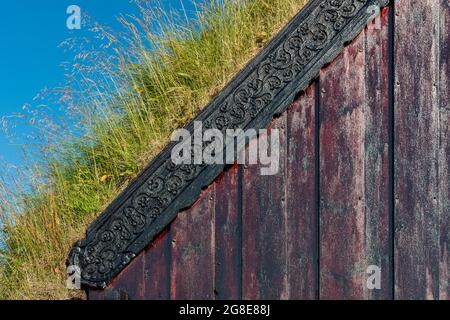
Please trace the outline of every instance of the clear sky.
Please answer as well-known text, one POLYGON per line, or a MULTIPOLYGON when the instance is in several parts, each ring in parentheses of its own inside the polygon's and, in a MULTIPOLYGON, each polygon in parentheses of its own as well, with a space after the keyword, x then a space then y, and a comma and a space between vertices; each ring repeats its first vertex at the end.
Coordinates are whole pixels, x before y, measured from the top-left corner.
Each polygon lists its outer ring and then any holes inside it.
MULTIPOLYGON (((136 7, 128 0, 5 0, 0 4, 2 15, 0 22, 0 118, 19 112, 23 112, 22 107, 25 103, 31 103, 36 94, 45 87, 52 88, 64 82, 64 69, 60 66, 62 62, 72 60, 73 53, 64 53, 64 50, 57 47, 61 42, 70 37, 85 36, 82 30, 70 30, 65 26, 68 16, 66 12, 68 5, 77 5, 86 13, 100 23, 114 28, 119 27, 116 18, 119 14, 136 13, 136 7)), ((2 132, 0 127, 0 159, 19 166, 21 162, 21 148, 10 142, 2 132)), ((174 10, 180 10, 180 0, 162 0, 163 5, 174 10)), ((20 126, 14 130, 20 136, 27 132, 25 127, 20 126)), ((183 0, 188 11, 189 9, 188 0, 183 0)))

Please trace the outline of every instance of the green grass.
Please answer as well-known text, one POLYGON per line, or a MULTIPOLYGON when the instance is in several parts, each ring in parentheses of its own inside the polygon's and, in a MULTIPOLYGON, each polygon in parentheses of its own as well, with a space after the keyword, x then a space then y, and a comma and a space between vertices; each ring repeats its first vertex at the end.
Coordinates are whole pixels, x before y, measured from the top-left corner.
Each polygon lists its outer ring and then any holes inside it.
POLYGON ((198 9, 197 18, 187 21, 182 18, 174 18, 158 9, 142 11, 140 19, 129 18, 121 22, 128 28, 129 45, 117 53, 123 64, 115 70, 104 70, 112 87, 111 92, 87 91, 77 115, 85 132, 82 137, 71 137, 59 144, 46 146, 53 153, 32 168, 33 175, 31 187, 21 192, 21 179, 16 177, 17 187, 13 193, 3 184, 0 193, 0 216, 3 222, 7 248, 1 252, 0 283, 0 299, 64 299, 83 296, 81 292, 66 290, 65 260, 74 241, 83 237, 87 227, 103 209, 127 184, 166 144, 173 130, 183 126, 197 114, 226 84, 289 20, 307 0, 259 0, 231 1, 197 4, 198 9), (157 23, 160 32, 153 33, 148 26, 157 23))

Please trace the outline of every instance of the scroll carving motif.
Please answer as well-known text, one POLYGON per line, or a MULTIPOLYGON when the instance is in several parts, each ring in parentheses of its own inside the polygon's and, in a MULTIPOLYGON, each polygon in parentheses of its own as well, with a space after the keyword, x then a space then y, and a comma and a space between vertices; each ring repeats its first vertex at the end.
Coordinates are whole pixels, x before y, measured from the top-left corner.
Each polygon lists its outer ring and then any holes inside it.
MULTIPOLYGON (((278 110, 277 101, 284 101, 279 97, 283 90, 295 80, 304 77, 311 77, 310 69, 315 68, 319 71, 322 66, 317 64, 318 59, 327 53, 333 45, 342 46, 347 39, 341 35, 353 19, 367 19, 371 14, 366 10, 370 7, 387 5, 387 0, 311 0, 308 6, 309 14, 305 16, 300 15, 272 41, 279 44, 269 51, 265 50, 245 78, 235 80, 228 86, 233 88, 228 96, 220 97, 211 103, 209 107, 214 109, 203 120, 203 130, 215 128, 223 132, 227 129, 247 128, 249 124, 260 116, 262 109, 278 110)), ((161 165, 156 168, 148 177, 115 211, 109 212, 107 217, 89 231, 87 239, 76 244, 69 257, 69 264, 78 265, 82 271, 82 283, 88 286, 102 288, 129 263, 138 252, 130 247, 156 224, 158 220, 165 214, 167 209, 202 172, 207 169, 207 165, 174 165, 168 155, 161 165)), ((356 24, 361 30, 366 22, 356 24)), ((146 245, 142 243, 141 250, 146 245)))

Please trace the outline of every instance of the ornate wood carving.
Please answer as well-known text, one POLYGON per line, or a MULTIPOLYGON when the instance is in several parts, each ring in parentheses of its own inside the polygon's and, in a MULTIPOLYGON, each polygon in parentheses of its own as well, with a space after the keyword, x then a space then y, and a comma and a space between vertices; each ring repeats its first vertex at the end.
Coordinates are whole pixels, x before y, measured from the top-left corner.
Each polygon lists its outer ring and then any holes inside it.
MULTIPOLYGON (((195 120, 203 122, 203 130, 214 128, 224 131, 228 129, 264 128, 269 124, 273 116, 285 110, 291 103, 295 95, 306 88, 309 83, 316 77, 323 66, 333 60, 342 49, 345 43, 354 39, 367 23, 379 13, 379 8, 387 5, 388 0, 311 0, 305 8, 273 39, 271 43, 238 74, 230 83, 199 115, 195 120)), ((224 168, 224 165, 173 165, 170 156, 174 144, 170 144, 160 154, 105 211, 88 229, 86 239, 76 243, 69 256, 68 264, 79 266, 81 270, 81 283, 85 286, 96 288, 103 288, 160 232, 174 219, 180 210, 192 204, 200 193, 201 188, 211 183, 224 168)), ((193 122, 186 128, 193 132, 193 122)))

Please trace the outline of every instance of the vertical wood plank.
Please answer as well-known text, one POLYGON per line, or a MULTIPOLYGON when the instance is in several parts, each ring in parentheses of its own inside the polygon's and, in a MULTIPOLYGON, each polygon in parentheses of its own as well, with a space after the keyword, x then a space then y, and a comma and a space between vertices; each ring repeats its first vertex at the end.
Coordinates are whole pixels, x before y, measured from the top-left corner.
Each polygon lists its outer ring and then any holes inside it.
POLYGON ((365 227, 364 202, 364 119, 363 108, 365 97, 365 87, 364 68, 365 64, 364 45, 364 35, 360 35, 321 75, 320 86, 320 197, 320 299, 353 299, 364 298, 364 276, 366 265, 364 257, 365 227))
POLYGON ((364 152, 364 163, 365 237, 365 256, 367 266, 374 265, 379 267, 381 271, 381 289, 366 290, 364 297, 370 299, 388 299, 393 297, 392 268, 392 248, 390 236, 390 218, 389 195, 391 190, 389 186, 390 181, 389 172, 389 131, 390 127, 389 92, 389 38, 390 8, 384 8, 379 17, 375 18, 367 27, 365 33, 366 41, 365 64, 365 95, 366 99, 363 110, 364 152))
POLYGON ((320 238, 320 299, 384 299, 389 297, 389 250, 388 231, 389 219, 388 196, 389 192, 388 127, 388 27, 387 10, 380 16, 347 47, 339 57, 321 74, 320 87, 320 238), (367 268, 374 264, 382 271, 381 290, 370 290, 367 286, 367 268))
POLYGON ((450 3, 446 0, 440 0, 440 31, 439 46, 440 50, 439 71, 439 83, 440 137, 439 166, 439 184, 440 182, 439 197, 440 227, 440 258, 441 262, 440 267, 440 299, 450 300, 450 183, 449 179, 450 175, 450 123, 449 119, 450 105, 450 88, 449 84, 450 68, 450 3))
POLYGON ((280 168, 278 174, 270 176, 261 176, 259 165, 250 165, 244 170, 243 177, 243 258, 243 299, 288 299, 287 289, 286 242, 286 226, 285 183, 286 136, 286 112, 281 117, 273 121, 271 128, 280 130, 280 168))
POLYGON ((315 214, 315 103, 315 86, 311 85, 306 91, 288 110, 287 119, 287 145, 286 190, 287 224, 286 234, 288 291, 289 299, 315 299, 315 280, 317 263, 314 259, 316 255, 315 214))
POLYGON ((216 241, 216 259, 215 286, 216 298, 221 300, 228 299, 240 300, 241 290, 241 217, 238 206, 238 171, 240 167, 236 164, 223 173, 215 182, 215 191, 216 195, 215 204, 216 241))
POLYGON ((169 231, 166 230, 156 238, 148 248, 147 247, 144 253, 144 298, 148 300, 162 300, 169 299, 170 297, 169 279, 170 275, 169 265, 170 261, 170 240, 169 231))
POLYGON ((172 242, 171 265, 171 299, 198 299, 207 300, 215 298, 214 293, 215 263, 214 259, 215 237, 214 233, 215 223, 214 219, 215 189, 214 185, 210 185, 201 195, 195 204, 189 209, 179 213, 178 216, 171 226, 172 242))
POLYGON ((395 215, 396 232, 395 237, 395 279, 397 299, 439 299, 440 266, 439 187, 439 111, 437 91, 438 87, 439 23, 439 0, 397 0, 395 8, 396 12, 395 33, 395 133, 395 196, 396 200, 395 215))

